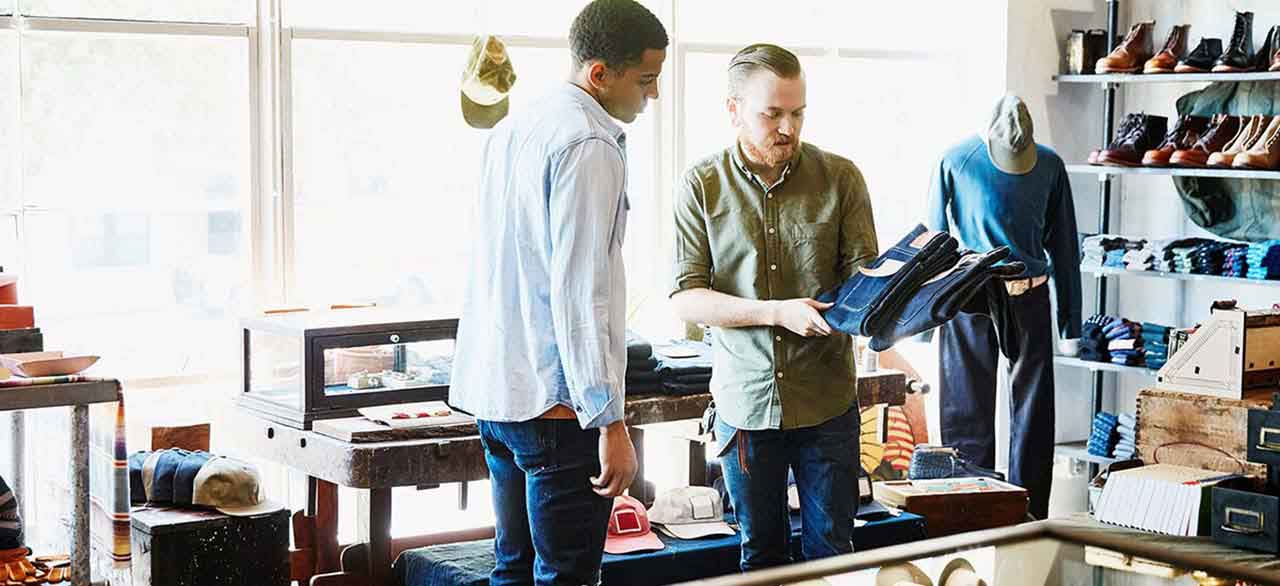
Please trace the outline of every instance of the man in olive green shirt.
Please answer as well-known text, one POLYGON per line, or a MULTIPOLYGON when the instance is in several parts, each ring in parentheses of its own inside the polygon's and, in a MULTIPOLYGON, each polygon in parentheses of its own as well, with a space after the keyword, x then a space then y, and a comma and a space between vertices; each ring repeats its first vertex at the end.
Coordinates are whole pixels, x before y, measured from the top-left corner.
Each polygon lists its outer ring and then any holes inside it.
POLYGON ((867 189, 860 172, 850 161, 799 141, 805 105, 805 80, 796 56, 775 45, 751 45, 730 61, 728 110, 739 135, 735 145, 693 165, 678 188, 675 203, 675 275, 671 300, 681 320, 712 325, 715 350, 712 390, 718 414, 715 431, 730 498, 743 534, 741 567, 744 571, 789 562, 789 521, 786 511, 787 470, 794 471, 803 519, 802 553, 807 560, 851 552, 851 519, 856 500, 858 422, 852 338, 832 330, 820 313, 829 306, 812 298, 841 284, 860 266, 876 258, 878 250, 867 189))

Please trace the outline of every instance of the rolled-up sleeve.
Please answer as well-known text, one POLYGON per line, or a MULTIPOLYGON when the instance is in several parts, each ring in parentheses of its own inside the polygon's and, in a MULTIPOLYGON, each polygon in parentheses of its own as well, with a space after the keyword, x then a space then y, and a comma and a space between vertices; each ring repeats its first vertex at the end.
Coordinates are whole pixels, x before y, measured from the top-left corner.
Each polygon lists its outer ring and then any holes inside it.
POLYGON ((589 139, 567 147, 553 164, 549 195, 550 279, 550 304, 555 337, 568 389, 580 424, 585 429, 603 427, 624 418, 623 372, 613 372, 609 358, 610 305, 612 296, 625 293, 613 290, 610 254, 624 182, 625 167, 620 153, 603 139, 589 139))
POLYGON ((697 288, 711 288, 712 272, 712 257, 700 186, 696 173, 690 172, 680 184, 676 191, 673 204, 674 214, 674 232, 673 275, 669 296, 685 290, 697 288))
POLYGON ((842 210, 840 237, 840 281, 847 280, 860 267, 875 259, 879 252, 878 243, 868 189, 861 173, 856 167, 850 166, 845 183, 845 204, 842 210))

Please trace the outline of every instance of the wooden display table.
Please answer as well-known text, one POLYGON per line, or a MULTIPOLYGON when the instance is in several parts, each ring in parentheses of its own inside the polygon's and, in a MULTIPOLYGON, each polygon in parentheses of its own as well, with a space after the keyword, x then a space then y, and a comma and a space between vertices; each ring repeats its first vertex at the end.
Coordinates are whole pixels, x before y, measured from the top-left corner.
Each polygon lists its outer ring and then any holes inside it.
MULTIPOLYGON (((294 540, 297 547, 291 554, 291 578, 312 586, 369 585, 387 585, 394 556, 405 549, 426 544, 422 537, 390 539, 391 488, 401 486, 418 486, 486 479, 488 473, 479 436, 353 443, 310 430, 299 430, 262 419, 245 410, 240 424, 243 449, 260 457, 289 467, 309 476, 307 510, 293 515, 294 540), (338 485, 368 490, 368 507, 362 507, 359 522, 362 545, 342 547, 337 543, 337 489, 338 485)), ((633 426, 699 418, 712 399, 709 394, 674 397, 662 395, 628 398, 625 416, 641 463, 643 431, 633 426)), ((883 403, 899 405, 906 401, 907 379, 901 372, 886 370, 858 377, 858 392, 860 405, 883 403)), ((629 493, 645 496, 644 467, 640 467, 629 493)))

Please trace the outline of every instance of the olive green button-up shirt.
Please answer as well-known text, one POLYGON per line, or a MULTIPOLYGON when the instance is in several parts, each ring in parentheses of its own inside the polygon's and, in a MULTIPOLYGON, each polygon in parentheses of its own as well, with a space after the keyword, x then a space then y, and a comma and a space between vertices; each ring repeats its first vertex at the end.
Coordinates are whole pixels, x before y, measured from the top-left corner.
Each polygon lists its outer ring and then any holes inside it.
MULTIPOLYGON (((762 300, 811 298, 837 286, 879 253, 867 188, 861 173, 852 162, 803 142, 777 183, 766 187, 747 168, 737 145, 697 162, 686 173, 675 195, 675 249, 673 294, 687 289, 706 288, 742 298, 762 300)), ((751 430, 803 428, 820 424, 857 405, 852 337, 838 332, 826 337, 805 338, 779 327, 714 328, 714 367, 711 388, 719 416, 735 428, 751 430)))

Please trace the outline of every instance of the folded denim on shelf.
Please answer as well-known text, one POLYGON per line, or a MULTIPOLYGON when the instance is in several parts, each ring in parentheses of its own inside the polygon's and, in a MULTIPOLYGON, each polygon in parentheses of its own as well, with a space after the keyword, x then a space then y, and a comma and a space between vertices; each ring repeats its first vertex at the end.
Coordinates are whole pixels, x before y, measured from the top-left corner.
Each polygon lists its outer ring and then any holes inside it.
POLYGON ((653 355, 652 347, 649 342, 634 331, 626 330, 626 349, 628 361, 639 361, 652 359, 653 355))
POLYGON ((664 382, 662 385, 663 393, 669 395, 682 396, 698 394, 705 394, 710 392, 708 384, 686 384, 671 382, 664 382))

